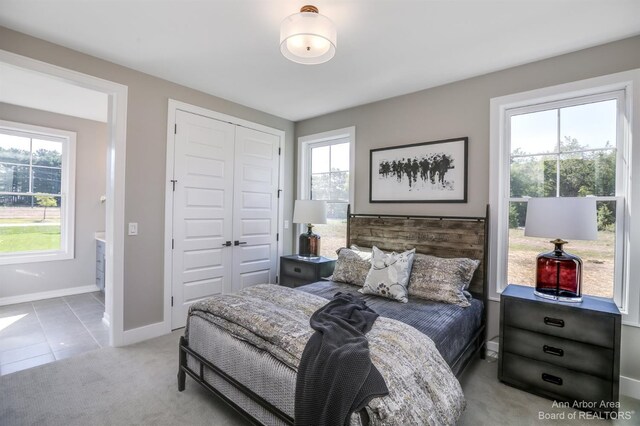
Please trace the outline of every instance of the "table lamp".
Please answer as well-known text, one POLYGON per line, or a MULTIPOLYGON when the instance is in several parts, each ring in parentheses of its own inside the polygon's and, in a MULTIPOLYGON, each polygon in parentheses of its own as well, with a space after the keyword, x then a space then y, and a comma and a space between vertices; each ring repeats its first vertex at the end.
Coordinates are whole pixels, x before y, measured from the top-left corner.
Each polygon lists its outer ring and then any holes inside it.
POLYGON ((563 245, 568 243, 563 239, 588 240, 597 240, 597 221, 596 200, 592 197, 554 197, 552 198, 532 198, 528 200, 524 235, 532 237, 543 237, 556 238, 550 242, 555 245, 552 252, 538 254, 536 261, 536 287, 534 292, 537 296, 565 302, 582 302, 582 260, 577 256, 563 251, 563 245))
POLYGON ((313 224, 325 224, 327 215, 326 202, 317 200, 296 200, 294 206, 293 223, 307 224, 307 232, 302 233, 299 238, 299 256, 309 258, 318 257, 320 250, 320 236, 312 232, 313 224))

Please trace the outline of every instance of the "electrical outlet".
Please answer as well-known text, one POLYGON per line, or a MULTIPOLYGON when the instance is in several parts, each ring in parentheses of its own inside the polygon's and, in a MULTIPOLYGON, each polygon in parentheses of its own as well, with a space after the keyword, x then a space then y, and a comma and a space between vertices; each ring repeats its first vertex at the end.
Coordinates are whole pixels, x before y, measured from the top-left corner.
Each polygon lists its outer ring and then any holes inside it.
POLYGON ((128 235, 133 236, 138 235, 138 223, 129 223, 128 226, 128 235))

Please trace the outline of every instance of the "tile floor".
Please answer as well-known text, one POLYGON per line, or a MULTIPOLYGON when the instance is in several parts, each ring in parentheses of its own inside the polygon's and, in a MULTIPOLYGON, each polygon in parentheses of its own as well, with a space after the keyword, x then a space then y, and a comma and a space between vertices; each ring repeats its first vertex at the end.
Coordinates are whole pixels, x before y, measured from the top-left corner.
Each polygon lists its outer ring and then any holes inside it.
POLYGON ((0 306, 0 376, 69 357, 108 345, 108 329, 102 321, 104 309, 104 294, 100 292, 89 293, 5 306, 0 306))

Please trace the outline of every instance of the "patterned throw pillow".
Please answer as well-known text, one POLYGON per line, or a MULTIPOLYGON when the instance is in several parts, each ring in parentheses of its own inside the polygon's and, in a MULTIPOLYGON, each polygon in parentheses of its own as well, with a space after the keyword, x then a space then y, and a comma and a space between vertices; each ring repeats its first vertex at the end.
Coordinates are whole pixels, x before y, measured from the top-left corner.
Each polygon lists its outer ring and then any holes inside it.
POLYGON ((480 262, 476 260, 465 258, 441 258, 429 255, 417 254, 414 260, 413 267, 409 282, 408 293, 412 296, 423 299, 454 304, 464 307, 471 306, 465 294, 470 294, 466 290, 470 283, 474 273, 480 262))
POLYGON ((371 252, 363 251, 353 246, 351 249, 343 248, 339 250, 337 259, 331 280, 361 286, 363 286, 367 275, 371 266, 371 252))
POLYGON ((415 249, 398 254, 394 252, 390 253, 385 253, 374 246, 371 264, 371 268, 366 278, 364 286, 359 291, 364 294, 373 294, 399 301, 405 303, 408 301, 407 294, 407 287, 414 257, 415 249))

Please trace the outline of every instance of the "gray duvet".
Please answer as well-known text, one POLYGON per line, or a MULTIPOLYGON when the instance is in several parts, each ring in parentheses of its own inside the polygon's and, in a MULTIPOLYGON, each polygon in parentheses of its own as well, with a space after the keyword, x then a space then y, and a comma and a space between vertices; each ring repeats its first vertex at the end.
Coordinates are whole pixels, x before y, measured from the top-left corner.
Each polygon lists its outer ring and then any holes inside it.
MULTIPOLYGON (((367 407, 372 425, 403 425, 410 424, 433 425, 454 425, 464 409, 465 401, 460 385, 431 339, 414 328, 396 320, 380 316, 367 336, 372 361, 384 378, 390 391, 388 396, 373 399, 367 407)), ((193 304, 190 310, 190 315, 206 320, 252 346, 266 352, 292 370, 296 370, 306 343, 313 331, 309 325, 309 318, 314 311, 328 302, 322 297, 276 285, 265 284, 251 287, 236 294, 218 296, 193 304)), ((189 334, 188 328, 185 333, 188 340, 189 334)))
MULTIPOLYGON (((456 305, 426 300, 410 297, 408 303, 400 303, 396 301, 372 295, 361 295, 370 307, 380 315, 401 321, 414 327, 431 338, 447 363, 448 363, 451 367, 481 325, 483 309, 483 304, 480 300, 472 299, 469 307, 463 307, 456 305)), ((296 288, 297 290, 306 292, 330 299, 338 292, 357 294, 360 287, 344 283, 329 281, 321 281, 296 288)))

